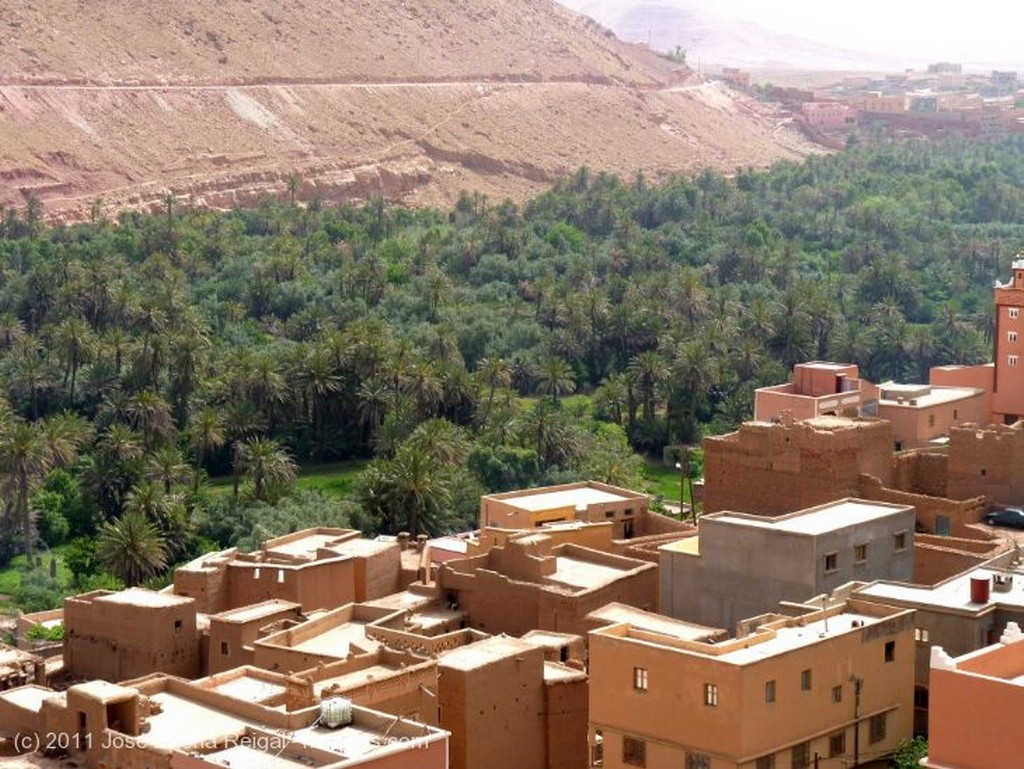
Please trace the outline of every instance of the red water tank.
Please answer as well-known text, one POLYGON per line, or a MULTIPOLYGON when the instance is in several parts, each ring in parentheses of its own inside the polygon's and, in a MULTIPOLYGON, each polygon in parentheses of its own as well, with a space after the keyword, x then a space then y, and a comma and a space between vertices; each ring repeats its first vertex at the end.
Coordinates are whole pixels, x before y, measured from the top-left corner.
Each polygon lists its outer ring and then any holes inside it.
POLYGON ((991 576, 972 576, 970 579, 970 594, 972 603, 987 603, 990 595, 991 581, 991 576))

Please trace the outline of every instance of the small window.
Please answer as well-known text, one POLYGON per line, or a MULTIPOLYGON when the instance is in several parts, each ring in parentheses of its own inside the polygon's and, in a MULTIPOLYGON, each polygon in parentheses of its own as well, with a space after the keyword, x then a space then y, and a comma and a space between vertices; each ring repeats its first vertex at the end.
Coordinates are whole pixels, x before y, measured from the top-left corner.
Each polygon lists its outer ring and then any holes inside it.
POLYGON ((220 652, 222 656, 227 656, 229 653, 229 647, 227 641, 222 641, 220 645, 220 652))
POLYGON ((862 563, 867 560, 868 544, 859 544, 854 546, 854 563, 862 563))
POLYGON ((955 409, 953 411, 953 418, 954 420, 958 420, 958 411, 959 410, 955 409))
POLYGON ((1018 355, 1008 355, 1008 365, 1011 367, 1016 367, 1018 364, 1018 355))
POLYGON ((792 747, 792 765, 793 769, 806 769, 810 764, 810 747, 809 742, 803 742, 792 747))
POLYGON ((630 737, 624 737, 622 745, 622 757, 623 763, 633 766, 646 767, 646 742, 642 740, 630 737))
POLYGON ((893 535, 893 541, 894 551, 899 552, 906 550, 906 541, 907 539, 906 532, 899 532, 893 535))
POLYGON ((884 648, 884 659, 886 663, 894 662, 895 656, 895 641, 886 641, 884 648))
POLYGON ((929 414, 928 423, 930 428, 934 428, 936 422, 934 414, 929 414))
MULTIPOLYGON (((592 745, 591 758, 591 765, 595 767, 603 766, 603 735, 602 730, 596 729, 594 733, 594 740, 592 745)), ((440 707, 439 709, 439 719, 440 717, 440 707)))
POLYGON ((179 634, 182 628, 182 620, 178 619, 174 621, 174 633, 179 634))
POLYGON ((611 511, 607 511, 605 514, 606 518, 611 519, 615 517, 615 512, 616 511, 612 510, 611 511))
POLYGON ((1017 319, 1019 316, 1019 308, 1009 308, 1009 318, 1013 319, 1017 319))
POLYGON ((718 690, 717 685, 711 684, 704 684, 704 703, 706 706, 715 707, 718 703, 718 690))
POLYGON ((928 629, 924 628, 915 628, 915 641, 922 643, 929 643, 929 633, 928 629))
POLYGON ((812 687, 812 674, 811 669, 806 669, 801 672, 801 691, 810 691, 812 687))
POLYGON ((833 572, 838 570, 838 553, 832 552, 834 553, 828 553, 824 555, 824 571, 827 573, 833 572))
POLYGON ((704 754, 688 753, 686 755, 686 769, 711 769, 711 757, 704 754))
POLYGON ((832 688, 832 703, 840 703, 842 700, 842 685, 837 685, 832 688))
POLYGON ((776 699, 776 680, 770 680, 765 683, 765 703, 774 703, 776 699))
POLYGON ((882 713, 871 717, 869 724, 869 739, 870 743, 875 743, 880 742, 886 739, 887 727, 887 713, 882 713))
POLYGON ((259 580, 260 578, 261 572, 261 568, 257 568, 253 570, 253 579, 255 580, 259 580))
POLYGON ((840 756, 846 753, 846 736, 845 731, 830 736, 829 741, 829 753, 831 759, 840 756))
POLYGON ((646 668, 634 667, 634 689, 640 691, 647 691, 648 687, 648 672, 646 668))
POLYGON ((1007 336, 1009 342, 1015 342, 1018 340, 1018 336, 1017 331, 1009 331, 1007 336))
POLYGON ((755 769, 776 769, 775 754, 764 756, 757 758, 755 769))
POLYGON ((283 584, 285 581, 285 572, 281 569, 277 569, 277 580, 278 584, 283 584))

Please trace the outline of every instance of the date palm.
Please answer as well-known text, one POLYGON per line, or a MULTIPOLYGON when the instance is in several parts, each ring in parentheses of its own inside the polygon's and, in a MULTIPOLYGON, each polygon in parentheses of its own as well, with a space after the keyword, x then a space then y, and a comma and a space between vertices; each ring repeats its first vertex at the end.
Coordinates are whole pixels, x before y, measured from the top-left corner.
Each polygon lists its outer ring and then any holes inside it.
POLYGON ((558 357, 552 356, 541 362, 537 368, 536 375, 538 381, 537 386, 537 391, 545 395, 550 395, 554 406, 558 405, 560 396, 574 391, 576 387, 572 369, 566 361, 558 357))
POLYGON ((235 459, 237 470, 247 478, 252 485, 252 494, 254 498, 263 501, 273 501, 279 494, 282 488, 290 487, 296 480, 298 467, 292 458, 275 440, 264 438, 252 438, 236 444, 235 459))
POLYGON ((219 410, 210 406, 205 406, 191 413, 188 429, 188 436, 195 460, 195 464, 193 472, 193 491, 197 491, 202 464, 209 453, 224 445, 227 437, 224 420, 219 410))
POLYGON ((117 520, 105 523, 101 528, 97 540, 96 558, 99 563, 128 586, 135 586, 163 571, 167 566, 168 553, 166 543, 155 524, 148 519, 144 513, 138 510, 129 510, 117 520))

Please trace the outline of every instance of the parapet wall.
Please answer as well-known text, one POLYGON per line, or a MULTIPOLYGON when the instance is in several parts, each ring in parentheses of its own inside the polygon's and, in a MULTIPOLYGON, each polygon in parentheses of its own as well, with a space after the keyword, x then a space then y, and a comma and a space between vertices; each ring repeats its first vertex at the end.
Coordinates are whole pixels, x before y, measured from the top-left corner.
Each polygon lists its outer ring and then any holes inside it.
POLYGON ((984 495, 993 503, 1008 505, 1024 505, 1024 430, 1005 426, 991 426, 983 428, 970 424, 950 429, 948 480, 949 495, 955 498, 984 495))

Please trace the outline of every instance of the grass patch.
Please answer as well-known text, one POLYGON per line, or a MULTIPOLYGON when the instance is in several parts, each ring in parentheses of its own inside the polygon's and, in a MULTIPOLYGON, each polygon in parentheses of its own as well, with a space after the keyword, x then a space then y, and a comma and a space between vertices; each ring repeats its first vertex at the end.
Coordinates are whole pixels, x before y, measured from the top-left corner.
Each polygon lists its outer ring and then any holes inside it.
MULTIPOLYGON (((645 480, 649 483, 648 493, 661 496, 667 501, 678 503, 680 498, 680 471, 672 467, 666 467, 660 459, 646 457, 643 473, 645 480)), ((685 501, 688 505, 690 501, 689 488, 685 488, 685 501)))
MULTIPOLYGON (((364 459, 307 465, 300 467, 296 484, 297 489, 318 491, 332 498, 344 499, 350 497, 354 479, 368 466, 369 460, 364 459)), ((233 486, 232 476, 228 475, 208 479, 208 491, 213 497, 231 494, 233 486)))
MULTIPOLYGON (((26 555, 19 555, 12 559, 11 563, 4 569, 0 571, 0 595, 13 597, 21 587, 22 577, 29 570, 26 555)), ((72 575, 63 561, 63 551, 65 546, 58 546, 48 551, 44 550, 37 553, 35 557, 41 560, 41 565, 35 567, 49 573, 50 563, 53 558, 57 558, 57 579, 63 590, 71 590, 72 575)), ((0 611, 13 607, 12 601, 0 601, 0 611)))

